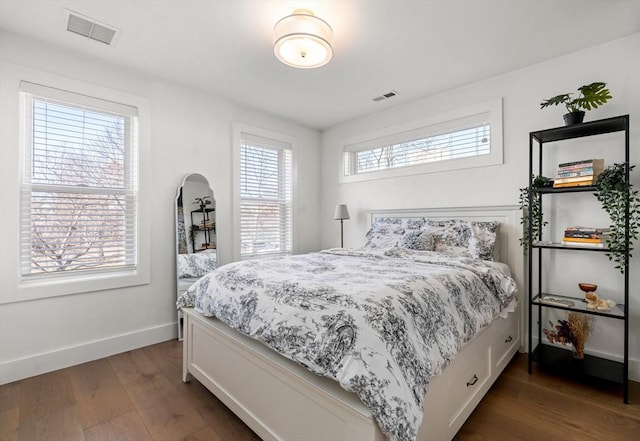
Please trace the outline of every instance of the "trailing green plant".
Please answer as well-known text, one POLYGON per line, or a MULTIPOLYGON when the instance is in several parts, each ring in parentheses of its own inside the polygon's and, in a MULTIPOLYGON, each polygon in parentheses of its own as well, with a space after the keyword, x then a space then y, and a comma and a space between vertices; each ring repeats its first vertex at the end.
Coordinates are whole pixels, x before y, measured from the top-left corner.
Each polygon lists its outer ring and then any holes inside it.
POLYGON ((549 187, 553 184, 553 180, 542 175, 532 176, 532 183, 531 187, 520 188, 519 204, 522 212, 521 223, 523 226, 523 236, 519 242, 526 252, 529 241, 529 231, 528 224, 529 218, 527 210, 531 210, 531 233, 534 240, 540 236, 542 229, 548 222, 543 219, 543 212, 541 208, 541 196, 539 192, 533 191, 536 189, 549 187))
MULTIPOLYGON (((626 163, 616 163, 606 168, 597 178, 596 183, 597 189, 595 195, 610 218, 611 223, 607 245, 609 251, 606 254, 608 258, 616 263, 615 267, 624 273, 626 258, 632 257, 633 243, 637 239, 640 228, 640 200, 638 193, 626 179, 626 163), (629 211, 628 226, 628 237, 627 234, 627 220, 626 216, 627 206, 629 211)), ((629 166, 628 170, 632 171, 635 166, 629 166)))
POLYGON ((580 111, 580 109, 589 110, 595 109, 604 104, 612 98, 610 91, 606 87, 606 83, 602 82, 593 82, 593 83, 579 87, 578 90, 580 92, 578 96, 573 98, 571 93, 561 94, 543 101, 540 105, 542 109, 550 106, 563 104, 569 113, 574 113, 580 111))

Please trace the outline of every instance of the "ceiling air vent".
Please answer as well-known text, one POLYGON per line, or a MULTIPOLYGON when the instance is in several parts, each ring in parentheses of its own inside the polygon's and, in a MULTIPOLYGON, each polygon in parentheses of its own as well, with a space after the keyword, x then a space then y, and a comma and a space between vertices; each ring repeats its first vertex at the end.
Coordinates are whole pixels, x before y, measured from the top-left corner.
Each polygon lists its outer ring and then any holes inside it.
POLYGON ((383 100, 391 98, 397 95, 397 92, 395 91, 390 91, 374 98, 373 99, 374 102, 378 102, 383 100))
POLYGON ((93 19, 90 18, 71 11, 67 11, 69 14, 67 24, 67 30, 71 32, 108 45, 111 45, 118 31, 117 29, 99 23, 93 19))

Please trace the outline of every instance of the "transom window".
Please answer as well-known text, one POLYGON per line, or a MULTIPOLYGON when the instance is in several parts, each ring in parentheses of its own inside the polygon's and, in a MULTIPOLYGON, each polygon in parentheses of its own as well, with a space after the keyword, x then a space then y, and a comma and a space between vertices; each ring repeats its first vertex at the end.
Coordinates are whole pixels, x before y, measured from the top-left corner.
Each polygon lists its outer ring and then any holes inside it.
POLYGON ((349 150, 345 152, 344 163, 344 172, 345 176, 365 173, 393 168, 404 167, 423 164, 431 162, 451 160, 474 156, 486 155, 490 153, 491 128, 489 124, 483 124, 476 127, 465 128, 432 136, 425 137, 363 150, 349 150))
POLYGON ((24 110, 25 132, 24 167, 21 189, 21 273, 23 277, 37 277, 135 270, 137 263, 136 237, 138 188, 137 183, 137 108, 26 82, 21 82, 21 91, 24 110))
POLYGON ((428 116, 356 135, 342 141, 342 161, 339 182, 344 183, 397 177, 503 164, 502 119, 502 100, 498 98, 485 102, 440 114, 428 116))

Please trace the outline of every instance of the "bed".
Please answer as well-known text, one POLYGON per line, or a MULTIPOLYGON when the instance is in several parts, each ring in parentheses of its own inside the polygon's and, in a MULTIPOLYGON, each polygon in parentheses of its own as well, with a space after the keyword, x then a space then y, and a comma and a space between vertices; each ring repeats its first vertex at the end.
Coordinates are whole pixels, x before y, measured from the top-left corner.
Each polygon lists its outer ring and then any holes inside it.
MULTIPOLYGON (((449 332, 467 335, 462 343, 452 345, 446 332, 430 330, 440 346, 425 348, 431 358, 425 363, 417 345, 395 362, 382 353, 387 349, 408 346, 383 343, 380 347, 352 342, 354 334, 365 335, 359 319, 323 312, 325 307, 303 304, 317 298, 319 293, 333 298, 331 303, 345 303, 358 296, 333 295, 336 291, 312 288, 324 285, 325 266, 335 266, 335 280, 343 280, 349 266, 354 265, 351 274, 361 269, 364 278, 354 283, 363 293, 376 284, 375 275, 384 273, 387 278, 403 272, 412 275, 409 282, 428 292, 434 281, 453 287, 449 274, 426 277, 423 273, 438 260, 438 270, 448 274, 454 269, 466 275, 477 272, 487 286, 514 283, 493 277, 505 269, 496 264, 407 249, 383 243, 389 238, 376 236, 373 228, 369 233, 366 250, 331 250, 299 258, 288 265, 306 269, 306 288, 313 296, 289 296, 289 287, 280 291, 278 301, 288 298, 284 303, 270 304, 251 296, 261 281, 250 281, 247 287, 236 288, 237 279, 252 279, 253 269, 230 266, 225 276, 216 271, 215 278, 226 277, 224 287, 243 294, 231 297, 230 303, 215 297, 202 297, 180 305, 196 304, 201 313, 184 306, 184 349, 183 380, 188 381, 193 376, 210 390, 264 440, 445 440, 453 437, 520 346, 520 313, 514 287, 493 287, 498 295, 474 294, 473 301, 456 301, 451 303, 473 303, 474 310, 454 314, 465 318, 459 323, 451 322, 449 332), (314 339, 313 331, 302 327, 307 322, 317 327, 327 316, 340 331, 328 341, 314 339), (293 297, 298 309, 284 322, 291 337, 283 338, 282 312, 290 306, 293 297), (378 373, 372 379, 365 376, 380 359, 389 372, 378 373), (218 316, 234 327, 255 337, 249 338, 216 318, 204 316, 217 307, 218 316), (261 321, 246 316, 256 310, 273 312, 261 321), (300 308, 306 311, 319 310, 321 315, 299 317, 300 308), (421 405, 416 416, 411 396, 421 405), (333 354, 359 354, 355 357, 341 358, 333 354), (407 385, 396 380, 401 377, 412 379, 407 385), (418 361, 406 362, 408 353, 418 361), (372 272, 367 275, 363 266, 371 266, 372 272), (241 278, 235 274, 239 271, 248 271, 241 278), (267 347, 277 348, 284 356, 267 347), (301 321, 292 325, 291 319, 301 321)), ((518 248, 519 214, 517 207, 479 207, 459 209, 379 211, 369 213, 370 225, 401 222, 403 231, 428 219, 432 226, 448 225, 450 221, 479 224, 498 223, 496 249, 487 250, 480 241, 473 246, 481 253, 490 252, 492 258, 508 264, 512 278, 520 282, 522 274, 522 254, 518 248)), ((363 315, 384 315, 385 305, 368 296, 363 315)), ((403 245, 429 242, 433 248, 432 236, 402 234, 403 245)), ((387 336, 402 328, 410 335, 427 332, 425 323, 413 330, 402 324, 391 333, 385 324, 381 335, 387 336)), ((263 266, 261 274, 278 273, 278 266, 265 261, 248 265, 263 266)), ((396 289, 405 282, 388 283, 396 289)), ((461 279, 460 285, 471 285, 469 281, 461 279)), ((419 308, 412 303, 406 309, 419 308)))

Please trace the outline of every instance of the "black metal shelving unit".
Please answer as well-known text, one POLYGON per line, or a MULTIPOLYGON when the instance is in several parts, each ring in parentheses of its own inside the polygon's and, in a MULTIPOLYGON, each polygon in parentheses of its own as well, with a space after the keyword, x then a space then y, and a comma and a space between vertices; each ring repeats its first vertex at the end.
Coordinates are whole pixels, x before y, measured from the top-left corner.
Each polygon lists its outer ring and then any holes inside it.
POLYGON ((203 233, 203 239, 205 244, 211 244, 212 234, 215 235, 215 227, 212 223, 210 227, 201 227, 199 222, 194 218, 194 214, 198 214, 202 215, 201 223, 206 226, 210 221, 211 223, 210 214, 215 212, 215 208, 201 208, 196 210, 191 210, 191 239, 193 251, 194 253, 211 249, 209 248, 196 248, 196 239, 199 233, 203 233))
MULTIPOLYGON (((542 236, 532 237, 532 210, 529 206, 528 215, 528 313, 529 322, 528 343, 528 372, 532 374, 532 366, 534 362, 557 371, 577 376, 594 377, 623 384, 623 401, 628 404, 629 336, 629 258, 624 259, 624 303, 616 305, 611 311, 600 311, 588 309, 582 299, 563 295, 558 293, 533 292, 535 278, 539 290, 542 285, 543 272, 542 268, 543 254, 567 250, 602 253, 607 252, 607 248, 594 248, 575 246, 568 246, 556 243, 542 242, 542 236), (571 351, 542 343, 542 308, 552 308, 583 313, 616 320, 622 320, 624 324, 624 353, 622 362, 587 355, 581 360, 575 360, 571 351), (548 304, 543 301, 546 295, 573 301, 573 306, 548 304), (537 328, 538 344, 533 348, 534 310, 537 310, 537 328), (537 266, 534 274, 534 260, 537 266)), ((629 182, 629 115, 625 115, 596 121, 538 131, 530 132, 529 147, 529 189, 533 187, 533 179, 536 167, 538 176, 542 174, 544 145, 553 142, 618 132, 624 132, 624 141, 626 172, 626 181, 629 182), (537 165, 534 159, 537 147, 537 165)), ((559 195, 596 191, 594 186, 570 188, 541 188, 532 190, 540 195, 538 208, 542 210, 542 197, 565 197, 559 195)), ((627 224, 629 220, 629 209, 627 205, 627 224)), ((627 230, 627 247, 629 239, 627 230)))

